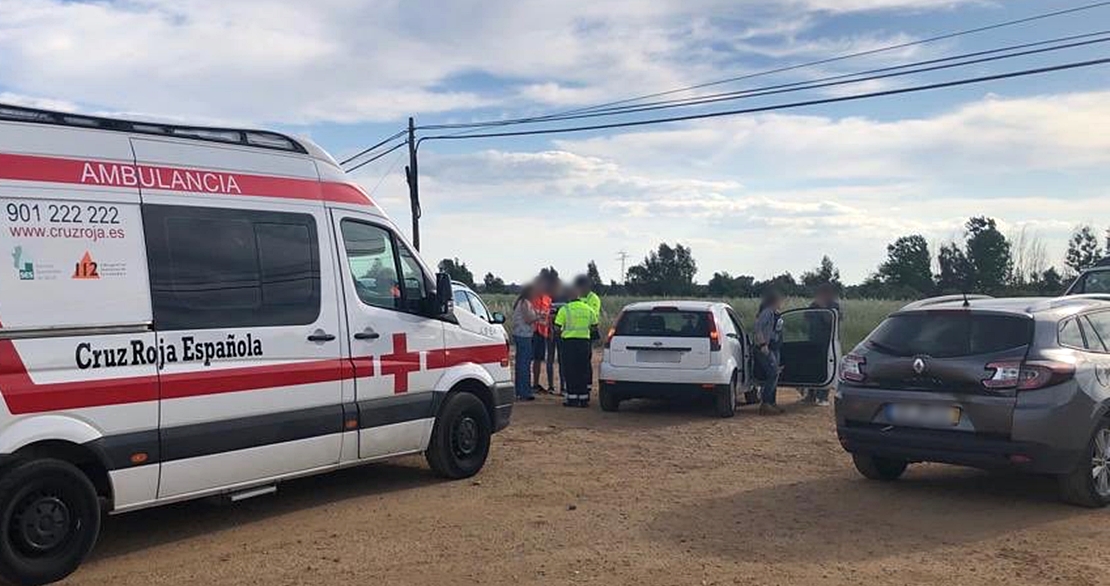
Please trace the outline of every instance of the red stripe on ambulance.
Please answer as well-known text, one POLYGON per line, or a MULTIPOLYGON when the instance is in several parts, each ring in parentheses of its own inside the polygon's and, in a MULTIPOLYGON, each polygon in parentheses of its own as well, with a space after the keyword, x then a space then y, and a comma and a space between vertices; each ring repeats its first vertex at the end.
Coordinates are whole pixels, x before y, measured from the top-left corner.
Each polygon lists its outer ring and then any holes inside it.
POLYGON ((374 205, 368 195, 358 185, 309 179, 226 172, 194 168, 155 166, 113 161, 96 161, 13 154, 0 154, 0 180, 12 180, 145 189, 232 196, 255 196, 374 205))
MULTIPOLYGON (((114 405, 266 389, 277 387, 328 382, 352 378, 375 376, 371 357, 312 361, 260 366, 206 370, 148 376, 36 384, 31 378, 12 340, 0 340, 0 392, 10 412, 15 415, 61 410, 114 405)), ((427 351, 427 370, 435 370, 470 362, 477 364, 498 363, 507 358, 507 348, 502 344, 427 351)), ((419 369, 419 363, 413 368, 387 370, 385 365, 390 363, 383 355, 382 375, 395 375, 395 392, 407 392, 407 373, 419 369)))

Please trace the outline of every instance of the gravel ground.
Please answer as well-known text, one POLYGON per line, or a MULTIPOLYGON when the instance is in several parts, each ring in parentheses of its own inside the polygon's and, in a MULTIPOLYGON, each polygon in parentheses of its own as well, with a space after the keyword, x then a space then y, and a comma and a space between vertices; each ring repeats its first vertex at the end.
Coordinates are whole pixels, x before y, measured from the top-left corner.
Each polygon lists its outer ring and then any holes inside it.
MULTIPOLYGON (((830 409, 789 404, 784 417, 758 417, 749 406, 733 419, 715 419, 710 409, 643 402, 625 403, 620 413, 563 409, 552 397, 518 406, 511 428, 496 436, 488 467, 472 481, 446 482, 434 478, 418 457, 283 484, 278 493, 226 507, 198 501, 108 519, 94 556, 66 583, 74 585, 212 585, 489 584, 701 585, 706 584, 1110 584, 1110 514, 1057 504, 1053 480, 934 466, 913 466, 902 482, 888 484, 869 482, 856 475, 837 442, 830 409)), ((783 391, 786 404, 797 394, 783 391)))

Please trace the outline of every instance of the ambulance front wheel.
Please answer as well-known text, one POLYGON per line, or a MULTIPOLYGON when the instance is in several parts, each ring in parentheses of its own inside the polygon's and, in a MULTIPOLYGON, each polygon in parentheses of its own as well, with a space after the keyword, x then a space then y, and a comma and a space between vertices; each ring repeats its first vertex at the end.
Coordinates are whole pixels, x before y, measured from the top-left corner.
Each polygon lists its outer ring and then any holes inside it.
POLYGON ((15 464, 0 479, 0 520, 3 529, 0 535, 0 582, 21 586, 35 586, 61 580, 76 570, 95 544, 99 532, 101 519, 99 502, 94 486, 78 468, 64 461, 52 459, 38 459, 15 464))
POLYGON ((465 392, 449 394, 435 423, 429 446, 425 453, 427 461, 434 472, 441 477, 452 479, 468 478, 479 472, 487 459, 491 442, 492 430, 492 422, 484 403, 475 395, 465 392))

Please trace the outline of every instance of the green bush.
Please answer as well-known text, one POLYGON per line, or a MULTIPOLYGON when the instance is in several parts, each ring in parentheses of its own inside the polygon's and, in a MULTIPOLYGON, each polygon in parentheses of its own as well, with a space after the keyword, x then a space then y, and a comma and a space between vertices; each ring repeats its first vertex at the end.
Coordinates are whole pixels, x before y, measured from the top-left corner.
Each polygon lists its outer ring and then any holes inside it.
MULTIPOLYGON (((842 300, 841 341, 845 352, 849 351, 877 326, 884 318, 904 305, 905 301, 868 300, 863 299, 842 300)), ((607 332, 616 317, 622 308, 633 302, 650 300, 649 298, 625 296, 603 296, 601 321, 602 333, 607 332)), ((740 315, 746 328, 750 330, 753 325, 759 300, 752 298, 725 299, 740 315)), ((511 321, 513 295, 486 294, 482 296, 492 311, 502 312, 511 321)), ((789 308, 806 307, 812 300, 801 298, 790 298, 787 304, 789 308)), ((511 332, 511 322, 505 325, 511 332)))

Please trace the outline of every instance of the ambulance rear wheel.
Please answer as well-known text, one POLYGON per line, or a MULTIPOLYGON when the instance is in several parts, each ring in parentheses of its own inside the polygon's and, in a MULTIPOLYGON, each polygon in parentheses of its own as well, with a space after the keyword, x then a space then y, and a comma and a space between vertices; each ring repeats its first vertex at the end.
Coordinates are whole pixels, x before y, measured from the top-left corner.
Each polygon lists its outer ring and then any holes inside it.
POLYGON ((441 477, 452 479, 468 478, 479 472, 483 466, 488 456, 492 433, 492 422, 483 402, 473 394, 460 392, 448 396, 435 423, 430 443, 425 455, 432 470, 441 477))
POLYGON ((41 459, 19 463, 8 469, 0 483, 0 580, 8 584, 23 586, 39 585, 61 580, 76 570, 95 544, 99 532, 101 519, 99 502, 94 486, 78 468, 61 460, 41 459))

